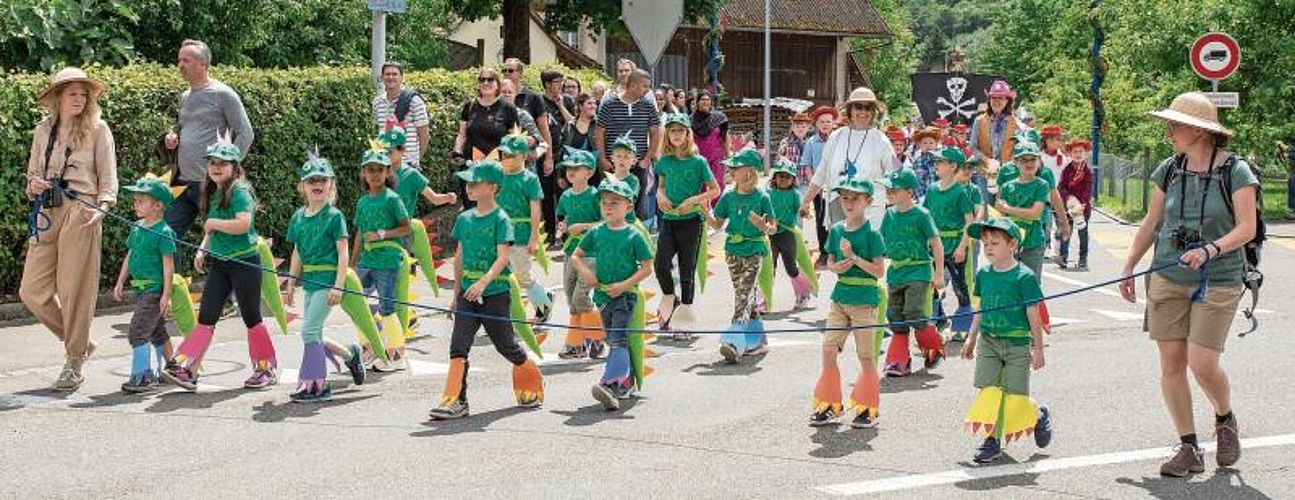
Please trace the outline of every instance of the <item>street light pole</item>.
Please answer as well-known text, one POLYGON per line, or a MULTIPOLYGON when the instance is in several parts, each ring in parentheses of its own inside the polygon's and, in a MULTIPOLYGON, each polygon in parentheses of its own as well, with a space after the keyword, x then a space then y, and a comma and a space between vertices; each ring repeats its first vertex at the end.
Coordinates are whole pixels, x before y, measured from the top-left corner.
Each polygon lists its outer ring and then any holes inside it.
POLYGON ((771 68, 771 0, 765 0, 764 41, 764 76, 763 139, 765 150, 765 171, 769 171, 771 166, 771 160, 773 149, 771 142, 771 68))

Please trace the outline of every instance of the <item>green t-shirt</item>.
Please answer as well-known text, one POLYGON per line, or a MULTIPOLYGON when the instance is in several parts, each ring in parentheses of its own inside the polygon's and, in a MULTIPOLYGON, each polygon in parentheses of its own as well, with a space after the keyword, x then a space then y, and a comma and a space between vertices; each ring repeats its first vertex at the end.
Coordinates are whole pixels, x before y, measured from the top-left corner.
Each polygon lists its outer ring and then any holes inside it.
MULTIPOLYGON (((854 254, 867 260, 873 260, 886 254, 886 245, 881 236, 866 219, 861 226, 851 231, 847 229, 845 221, 838 222, 830 228, 825 248, 838 263, 846 258, 840 247, 842 239, 849 242, 854 254)), ((831 301, 845 305, 867 305, 876 306, 880 304, 879 284, 853 284, 842 282, 858 279, 877 279, 855 265, 839 276, 838 281, 831 294, 831 301)))
POLYGON ((966 190, 974 206, 979 206, 984 204, 982 196, 979 187, 968 182, 960 183, 962 187, 966 190))
MULTIPOLYGON (((498 245, 512 244, 514 237, 514 227, 501 208, 497 207, 487 214, 479 215, 475 209, 466 210, 459 215, 452 229, 451 237, 459 243, 463 268, 465 274, 459 287, 463 290, 468 290, 478 279, 472 276, 486 273, 498 258, 498 245)), ((506 279, 512 273, 506 265, 497 279, 486 286, 482 296, 491 296, 501 293, 507 293, 510 287, 506 279)))
POLYGON ((514 224, 514 244, 520 247, 529 246, 531 229, 530 214, 530 202, 543 199, 542 189, 538 177, 528 169, 523 168, 519 171, 511 174, 505 173, 502 179, 497 199, 499 205, 514 224))
POLYGON ((133 281, 149 281, 153 282, 139 287, 131 286, 141 291, 160 292, 164 285, 163 256, 176 254, 175 232, 166 224, 165 220, 161 220, 146 229, 142 227, 145 221, 141 220, 132 227, 127 240, 127 246, 130 252, 128 264, 129 274, 133 281))
MULTIPOLYGON (((1031 300, 1041 299, 1043 295, 1039 280, 1029 268, 1017 262, 1011 269, 1002 272, 995 270, 991 264, 983 265, 976 273, 974 295, 980 298, 980 306, 983 311, 1031 300)), ((1013 307, 1000 310, 986 312, 980 316, 980 333, 994 337, 1024 337, 1028 339, 1031 335, 1031 329, 1025 307, 1013 307)))
MULTIPOLYGON (((1152 267, 1159 267, 1176 261, 1183 251, 1174 246, 1173 232, 1181 225, 1189 230, 1199 230, 1204 241, 1218 240, 1236 227, 1235 217, 1229 213, 1222 195, 1223 187, 1222 173, 1215 176, 1209 181, 1195 175, 1179 173, 1173 176, 1169 186, 1163 186, 1167 169, 1172 167, 1174 159, 1170 158, 1161 163, 1152 175, 1152 179, 1165 194, 1162 228, 1157 234, 1152 267), (1202 215, 1202 197, 1205 190, 1204 210, 1202 215)), ((1203 269, 1208 272, 1210 283, 1229 285, 1241 284, 1243 280, 1243 255, 1241 251, 1233 251, 1211 259, 1203 269)), ((1224 172, 1230 176, 1233 193, 1249 186, 1258 186, 1259 182, 1245 162, 1237 159, 1230 172, 1224 172)), ((1157 272, 1162 276, 1176 284, 1197 284, 1200 272, 1181 266, 1174 266, 1157 272)), ((1228 168, 1226 163, 1220 168, 1228 168)))
MULTIPOLYGON (((642 261, 651 260, 653 256, 647 241, 640 232, 628 224, 620 229, 612 229, 604 223, 589 231, 578 247, 583 250, 586 256, 596 259, 595 274, 601 287, 612 285, 630 278, 638 269, 642 261)), ((612 298, 599 288, 593 295, 594 302, 601 307, 612 298)))
POLYGON ((800 193, 794 187, 789 189, 779 189, 773 188, 768 190, 769 195, 773 209, 774 215, 777 221, 779 233, 798 227, 798 213, 800 205, 802 201, 800 193))
MULTIPOLYGON (((628 185, 633 193, 639 193, 641 184, 637 176, 631 173, 624 178, 616 177, 613 172, 612 176, 628 185)), ((635 223, 637 219, 636 213, 632 203, 631 208, 626 215, 626 221, 631 224, 635 223)))
POLYGON ((234 256, 241 257, 250 254, 258 239, 257 233, 254 227, 256 203, 249 186, 243 181, 236 181, 231 187, 231 193, 228 205, 220 208, 220 195, 217 190, 208 201, 207 219, 230 220, 235 219, 236 214, 246 212, 252 216, 252 223, 245 234, 229 234, 217 231, 211 233, 209 252, 219 256, 234 256))
POLYGON ((930 184, 926 191, 926 195, 922 204, 929 212, 939 232, 945 254, 952 255, 961 241, 966 223, 966 214, 974 214, 975 209, 970 196, 965 188, 955 182, 947 189, 940 189, 938 181, 930 184))
POLYGON ((356 266, 371 269, 395 269, 400 268, 404 258, 399 239, 393 238, 366 243, 363 239, 365 233, 381 230, 389 231, 395 229, 400 221, 409 219, 409 215, 403 203, 395 192, 390 189, 384 189, 381 193, 364 195, 358 200, 355 215, 355 225, 358 238, 361 238, 361 250, 356 266), (396 247, 390 246, 385 242, 395 243, 396 247))
POLYGON ((722 195, 714 208, 715 218, 727 219, 725 253, 740 257, 755 255, 765 255, 767 236, 748 219, 751 212, 761 217, 773 216, 772 203, 767 193, 758 187, 749 193, 743 194, 734 189, 727 191, 722 195))
MULTIPOLYGON (((1019 167, 1012 163, 1003 164, 997 179, 998 186, 1004 186, 1010 181, 1018 179, 1020 175, 1019 167)), ((1050 188, 1056 188, 1058 184, 1056 179, 1052 171, 1041 166, 1036 177, 1047 182, 1050 188)))
POLYGON ((395 176, 397 183, 395 190, 404 204, 407 212, 412 215, 417 212, 418 201, 423 190, 429 186, 429 181, 417 168, 407 165, 403 165, 396 171, 395 176))
POLYGON ((1016 217, 1010 217, 1025 233, 1020 246, 1023 249, 1034 248, 1047 243, 1047 236, 1045 235, 1043 218, 1052 189, 1045 179, 1037 178, 1027 183, 1022 182, 1019 178, 1002 185, 999 195, 1001 199, 1010 206, 1018 208, 1030 208, 1036 203, 1043 202, 1045 211, 1032 220, 1016 217))
MULTIPOLYGON (((687 198, 703 192, 707 183, 715 180, 706 160, 699 155, 693 155, 683 160, 671 155, 662 156, 654 168, 661 180, 661 185, 664 189, 666 198, 674 205, 681 203, 687 198)), ((694 212, 683 215, 664 213, 661 217, 666 220, 679 220, 700 217, 700 212, 694 212)))
POLYGON ((889 285, 895 285, 913 282, 931 282, 933 278, 933 258, 929 241, 938 235, 934 222, 929 212, 923 207, 915 206, 903 213, 892 207, 887 209, 881 227, 881 231, 890 261, 886 278, 889 285))
MULTIPOLYGON (((588 187, 583 191, 578 193, 572 188, 562 193, 556 209, 557 218, 565 221, 568 227, 576 224, 595 223, 601 221, 601 213, 599 195, 595 189, 588 187)), ((573 254, 586 232, 574 235, 569 235, 564 246, 564 253, 568 256, 573 254)))
MULTIPOLYGON (((295 212, 290 221, 286 237, 288 242, 294 244, 303 266, 303 286, 306 291, 315 291, 336 283, 337 269, 329 271, 305 271, 304 266, 320 265, 338 267, 337 241, 349 238, 344 215, 332 205, 327 205, 314 214, 308 214, 305 206, 295 212)), ((347 262, 340 265, 346 266, 347 262)))

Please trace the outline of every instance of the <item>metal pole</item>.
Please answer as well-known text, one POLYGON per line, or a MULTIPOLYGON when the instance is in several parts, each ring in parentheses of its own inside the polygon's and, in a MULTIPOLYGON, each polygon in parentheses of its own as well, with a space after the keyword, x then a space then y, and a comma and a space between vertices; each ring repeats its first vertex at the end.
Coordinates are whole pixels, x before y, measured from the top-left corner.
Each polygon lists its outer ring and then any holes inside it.
POLYGON ((771 37, 771 0, 765 0, 764 43, 764 98, 763 121, 763 142, 765 146, 765 171, 770 170, 772 153, 774 152, 771 142, 771 37))
POLYGON ((385 63, 385 58, 386 46, 385 42, 386 28, 386 12, 374 11, 373 16, 372 43, 371 62, 372 82, 380 92, 382 88, 381 81, 381 75, 382 67, 385 63))

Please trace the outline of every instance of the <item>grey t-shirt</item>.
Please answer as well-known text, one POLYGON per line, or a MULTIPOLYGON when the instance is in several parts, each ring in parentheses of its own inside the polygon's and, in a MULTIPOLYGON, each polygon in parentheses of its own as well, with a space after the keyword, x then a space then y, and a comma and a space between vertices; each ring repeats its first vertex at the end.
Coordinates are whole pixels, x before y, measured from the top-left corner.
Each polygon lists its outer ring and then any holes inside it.
MULTIPOLYGON (((1163 222, 1156 238, 1153 268, 1177 261, 1184 250, 1175 247, 1173 233, 1181 225, 1189 230, 1199 230, 1204 241, 1208 242, 1219 239, 1236 227, 1236 220, 1229 213, 1223 197, 1223 175, 1230 175, 1232 192, 1259 185, 1259 182, 1245 161, 1238 158, 1233 162, 1224 164, 1209 177, 1180 171, 1173 175, 1168 187, 1163 184, 1167 169, 1175 168, 1175 158, 1171 157, 1161 162, 1152 175, 1157 187, 1165 193, 1165 201, 1163 222), (1204 211, 1201 210, 1203 193, 1208 190, 1204 197, 1204 211)), ((1208 271, 1210 283, 1229 285, 1241 284, 1243 280, 1243 256, 1241 250, 1234 250, 1212 259, 1203 269, 1208 271)), ((1174 266, 1157 273, 1177 284, 1196 284, 1200 274, 1186 267, 1174 266)))
POLYGON ((202 181, 206 175, 206 148, 216 141, 217 132, 229 130, 236 145, 246 155, 255 136, 240 97, 233 89, 221 82, 213 79, 203 88, 186 90, 180 97, 179 128, 179 143, 177 155, 181 181, 202 181))

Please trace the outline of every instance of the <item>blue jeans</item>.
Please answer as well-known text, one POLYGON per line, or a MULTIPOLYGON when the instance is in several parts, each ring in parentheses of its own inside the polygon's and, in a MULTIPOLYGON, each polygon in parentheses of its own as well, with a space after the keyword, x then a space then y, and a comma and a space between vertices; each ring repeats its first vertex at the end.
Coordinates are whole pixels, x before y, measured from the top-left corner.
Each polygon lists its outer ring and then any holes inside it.
POLYGON ((398 269, 373 269, 360 267, 356 270, 366 294, 372 294, 375 288, 380 299, 378 312, 382 315, 387 316, 395 313, 396 307, 394 300, 396 296, 396 285, 398 269))
MULTIPOLYGON (((1079 262, 1086 264, 1088 259, 1089 243, 1089 234, 1088 227, 1086 226, 1082 229, 1078 230, 1079 262)), ((1059 255, 1063 262, 1068 262, 1070 242, 1062 239, 1059 232, 1056 239, 1058 243, 1059 255)), ((1070 218, 1071 228, 1074 223, 1073 218, 1070 218)))
POLYGON ((612 347, 628 347, 628 332, 623 329, 628 326, 633 314, 637 301, 637 295, 629 291, 620 296, 612 298, 602 306, 600 313, 607 336, 607 343, 612 347))

